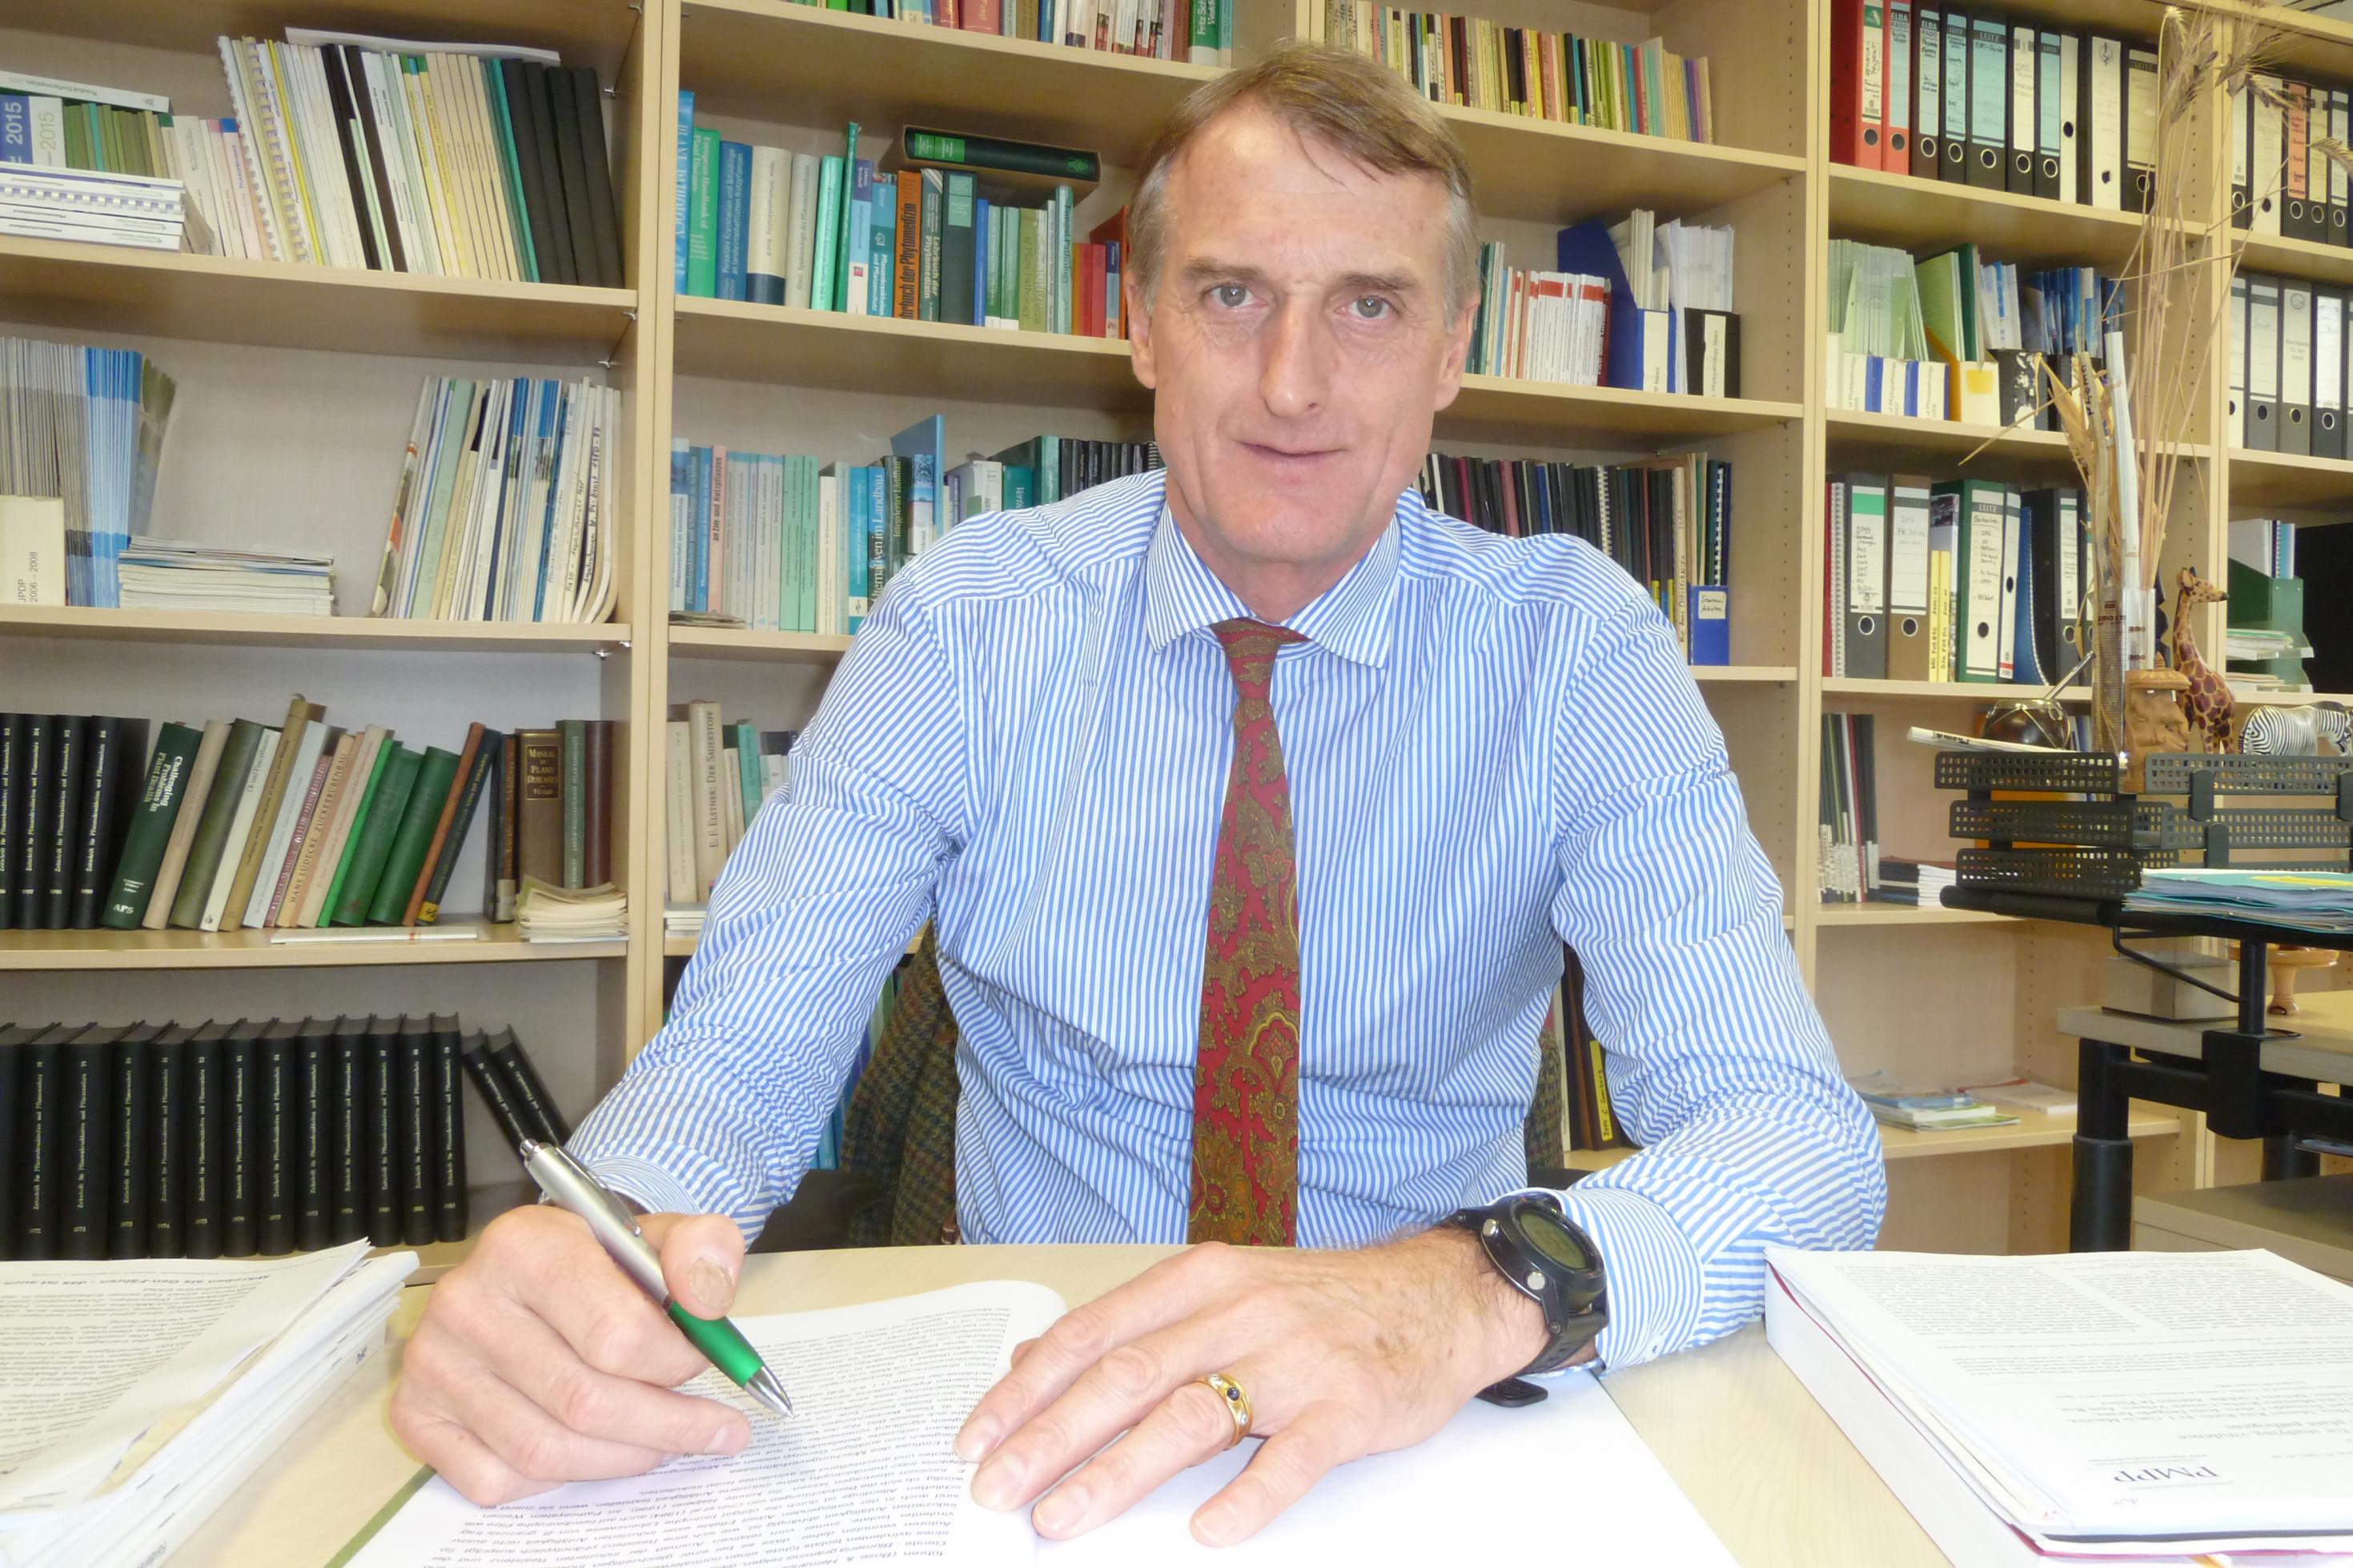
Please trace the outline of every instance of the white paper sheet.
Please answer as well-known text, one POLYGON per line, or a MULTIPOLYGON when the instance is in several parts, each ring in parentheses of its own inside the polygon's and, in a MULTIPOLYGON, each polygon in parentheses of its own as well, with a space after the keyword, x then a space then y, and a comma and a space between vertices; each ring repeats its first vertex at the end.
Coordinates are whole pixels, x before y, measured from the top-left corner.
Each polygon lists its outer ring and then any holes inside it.
MULTIPOLYGON (((568 1568, 818 1568, 879 1558, 967 1565, 1138 1568, 1210 1557, 1189 1535, 1189 1515, 1258 1449, 1250 1443, 1173 1481, 1128 1515, 1074 1542, 1040 1542, 1023 1513, 990 1513, 969 1501, 970 1468, 955 1460, 949 1445, 972 1405, 1006 1366, 1013 1344, 1039 1331, 1062 1310, 1058 1296, 1035 1285, 992 1282, 859 1308, 737 1321, 792 1393, 798 1414, 787 1422, 754 1415, 754 1444, 741 1457, 681 1460, 640 1479, 575 1485, 494 1510, 476 1509, 438 1478, 427 1483, 353 1559, 350 1568, 475 1568, 562 1562, 568 1568)), ((1557 1381, 1546 1404, 1514 1412, 1475 1403, 1425 1445, 1344 1467, 1253 1542, 1215 1554, 1218 1561, 1345 1562, 1358 1565, 1510 1561, 1527 1549, 1526 1510, 1557 1501, 1577 1510, 1577 1562, 1708 1568, 1732 1561, 1598 1384, 1577 1373, 1557 1381)), ((712 1375, 693 1387, 750 1406, 712 1375)))
POLYGON ((0 1264, 0 1523, 80 1501, 97 1489, 133 1441, 159 1418, 199 1400, 257 1348, 278 1337, 301 1312, 366 1257, 366 1243, 276 1260, 49 1262, 0 1264))

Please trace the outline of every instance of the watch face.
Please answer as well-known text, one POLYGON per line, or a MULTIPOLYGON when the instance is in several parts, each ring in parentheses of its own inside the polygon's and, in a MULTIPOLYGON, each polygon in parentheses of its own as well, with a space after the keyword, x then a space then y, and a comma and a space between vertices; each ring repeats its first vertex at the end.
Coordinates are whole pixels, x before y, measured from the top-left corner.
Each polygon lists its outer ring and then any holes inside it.
POLYGON ((1524 1208, 1519 1215, 1521 1231, 1528 1245, 1551 1262, 1568 1269, 1586 1272, 1595 1267, 1594 1260, 1557 1215, 1538 1205, 1524 1208))

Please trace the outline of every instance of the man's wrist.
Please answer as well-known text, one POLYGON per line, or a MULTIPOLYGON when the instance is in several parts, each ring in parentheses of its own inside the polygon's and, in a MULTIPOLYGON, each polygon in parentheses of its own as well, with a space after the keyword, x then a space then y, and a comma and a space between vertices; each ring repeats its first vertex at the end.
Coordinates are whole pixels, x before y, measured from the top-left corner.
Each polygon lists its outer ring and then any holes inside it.
POLYGON ((1474 1232, 1441 1226, 1425 1234, 1432 1243, 1444 1248, 1451 1267, 1460 1270, 1477 1321, 1484 1330, 1479 1372, 1482 1385, 1514 1376, 1534 1362, 1551 1342, 1550 1331, 1540 1304, 1504 1279, 1474 1232))

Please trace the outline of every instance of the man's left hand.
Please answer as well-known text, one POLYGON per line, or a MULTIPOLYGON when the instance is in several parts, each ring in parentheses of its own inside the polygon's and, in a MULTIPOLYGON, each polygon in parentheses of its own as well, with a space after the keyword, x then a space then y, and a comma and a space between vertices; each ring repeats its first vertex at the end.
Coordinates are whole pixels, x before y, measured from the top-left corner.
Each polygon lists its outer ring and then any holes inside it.
POLYGON ((1436 1432, 1481 1388, 1519 1372, 1548 1342, 1541 1310, 1501 1278, 1470 1233, 1441 1228, 1370 1249, 1332 1252, 1197 1246, 1069 1314, 1016 1352, 1012 1370, 981 1399, 955 1441, 965 1460, 985 1459, 972 1484, 975 1500, 992 1509, 1020 1508, 1053 1486, 1031 1517, 1045 1537, 1072 1538, 1118 1515, 1174 1475, 1229 1447, 1234 1426, 1224 1400, 1200 1379, 1222 1372, 1246 1391, 1261 1446, 1246 1468, 1193 1515, 1193 1533, 1207 1545, 1233 1544, 1260 1530, 1336 1464, 1418 1443, 1436 1432))

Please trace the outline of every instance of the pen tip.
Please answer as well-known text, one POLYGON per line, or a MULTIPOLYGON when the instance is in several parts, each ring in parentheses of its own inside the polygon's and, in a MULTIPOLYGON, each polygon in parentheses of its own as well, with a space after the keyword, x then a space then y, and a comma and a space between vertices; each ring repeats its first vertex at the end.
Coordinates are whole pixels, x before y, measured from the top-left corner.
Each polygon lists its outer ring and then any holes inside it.
POLYGON ((781 1384, 768 1369, 763 1368, 744 1386, 746 1392, 765 1408, 781 1416, 791 1416, 794 1413, 792 1402, 781 1384))

